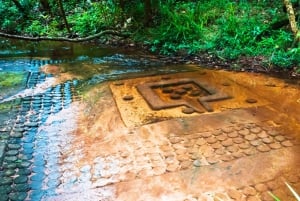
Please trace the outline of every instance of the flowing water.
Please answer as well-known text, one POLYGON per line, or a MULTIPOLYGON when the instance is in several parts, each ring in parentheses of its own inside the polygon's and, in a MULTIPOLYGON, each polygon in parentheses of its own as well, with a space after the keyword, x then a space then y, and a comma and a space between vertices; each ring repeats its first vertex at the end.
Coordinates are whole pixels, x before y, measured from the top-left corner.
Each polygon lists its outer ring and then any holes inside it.
MULTIPOLYGON (((254 156, 261 152, 268 152, 272 147, 280 150, 295 145, 298 137, 300 104, 299 81, 289 82, 279 79, 262 75, 208 70, 195 65, 168 65, 162 60, 155 56, 127 49, 101 47, 94 44, 79 44, 44 42, 36 43, 2 40, 0 50, 0 200, 116 200, 116 188, 108 186, 122 181, 135 182, 135 178, 145 178, 157 175, 163 176, 166 172, 171 173, 201 166, 200 159, 192 155, 191 147, 201 144, 206 139, 208 144, 214 139, 203 138, 202 141, 190 146, 198 131, 214 130, 214 134, 223 129, 225 134, 228 124, 254 131, 250 137, 256 139, 260 132, 279 128, 293 136, 278 137, 277 142, 268 149, 259 146, 262 142, 245 137, 253 147, 240 156, 254 156), (153 86, 173 86, 173 81, 158 82, 163 79, 179 80, 183 77, 189 77, 187 84, 195 85, 200 77, 218 88, 220 102, 212 103, 216 98, 202 99, 211 104, 213 109, 207 113, 204 107, 203 112, 207 117, 199 113, 183 114, 180 109, 174 108, 158 111, 151 110, 136 91, 132 91, 132 86, 141 84, 145 88, 144 83, 154 83, 153 86), (163 154, 163 147, 171 147, 177 159, 163 154), (145 152, 148 158, 139 166, 138 154, 145 152), (124 102, 124 95, 133 95, 134 101, 124 102), (185 150, 190 150, 184 155, 179 154, 185 150), (184 137, 188 131, 191 137, 184 137), (151 159, 149 152, 157 159, 151 159), (96 191, 87 191, 91 189, 99 189, 96 191), (149 146, 152 150, 146 151, 149 146), (204 119, 198 121, 197 117, 204 119)), ((233 160, 233 152, 229 150, 225 159, 213 158, 203 150, 204 166, 233 160)), ((167 183, 163 188, 174 195, 166 193, 166 200, 182 200, 191 196, 169 188, 167 183)), ((127 199, 122 198, 122 191, 125 187, 121 183, 119 200, 138 200, 133 196, 138 192, 128 189, 131 193, 127 199)), ((153 87, 152 94, 161 94, 163 89, 153 87)), ((153 193, 153 197, 145 197, 139 200, 158 200, 153 193)), ((298 179, 294 183, 298 189, 300 177, 297 172, 298 179)), ((175 88, 180 88, 180 82, 174 82, 175 88)), ((203 109, 197 101, 192 104, 203 109)), ((233 150, 233 146, 225 144, 225 149, 230 146, 233 150)), ((153 181, 152 185, 161 185, 153 181)), ((199 82, 196 88, 203 85, 199 82)), ((200 201, 202 196, 198 195, 200 201)), ((258 192, 257 196, 262 197, 258 192)))
MULTIPOLYGON (((0 153, 1 159, 0 168, 0 188, 1 200, 39 200, 45 194, 52 194, 59 183, 59 174, 54 174, 58 161, 57 150, 53 147, 47 147, 48 142, 59 137, 59 131, 48 131, 41 129, 46 124, 50 117, 69 107, 72 102, 79 99, 78 93, 97 84, 108 81, 150 75, 165 74, 192 70, 193 68, 177 66, 166 66, 155 57, 138 52, 125 49, 104 48, 93 45, 45 42, 36 43, 2 40, 0 52, 0 99, 0 153), (55 68, 59 68, 59 74, 67 73, 72 77, 57 83, 53 81, 55 75, 51 73, 55 68), (53 152, 52 156, 45 158, 45 151, 53 152), (46 178, 47 184, 44 191, 43 182, 46 178), (46 169, 51 172, 51 176, 45 174, 46 169), (48 170, 50 165, 52 171, 48 170), (44 67, 44 71, 40 70, 44 67)), ((63 119, 51 123, 53 127, 63 125, 63 119)))

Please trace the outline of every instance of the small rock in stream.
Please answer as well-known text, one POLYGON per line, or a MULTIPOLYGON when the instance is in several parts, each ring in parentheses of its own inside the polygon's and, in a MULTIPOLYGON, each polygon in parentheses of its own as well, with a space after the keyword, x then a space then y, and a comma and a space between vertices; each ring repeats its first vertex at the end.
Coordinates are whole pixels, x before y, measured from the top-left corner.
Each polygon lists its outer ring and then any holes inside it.
POLYGON ((245 100, 246 102, 251 104, 256 103, 257 103, 257 100, 252 98, 249 98, 245 100))
POLYGON ((133 100, 133 96, 129 95, 127 95, 123 97, 123 100, 128 101, 133 100))

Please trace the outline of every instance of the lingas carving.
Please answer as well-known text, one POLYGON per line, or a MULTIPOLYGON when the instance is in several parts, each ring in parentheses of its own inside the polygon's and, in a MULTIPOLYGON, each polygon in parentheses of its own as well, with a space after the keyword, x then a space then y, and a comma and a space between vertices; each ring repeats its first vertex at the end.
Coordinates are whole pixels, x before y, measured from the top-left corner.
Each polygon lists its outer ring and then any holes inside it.
POLYGON ((183 78, 181 79, 174 79, 140 84, 136 86, 138 91, 143 97, 151 108, 154 110, 158 110, 176 107, 183 106, 189 108, 193 108, 196 112, 201 113, 208 111, 209 112, 213 112, 213 108, 210 106, 209 102, 218 101, 228 99, 232 97, 225 93, 221 92, 210 86, 206 83, 195 79, 183 78))

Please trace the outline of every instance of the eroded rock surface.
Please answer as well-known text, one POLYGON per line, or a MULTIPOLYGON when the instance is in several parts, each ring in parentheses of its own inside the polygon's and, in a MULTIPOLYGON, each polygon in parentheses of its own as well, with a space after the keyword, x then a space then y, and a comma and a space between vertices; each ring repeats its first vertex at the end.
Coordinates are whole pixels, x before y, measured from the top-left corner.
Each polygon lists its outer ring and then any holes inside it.
MULTIPOLYGON (((161 76, 159 75, 97 84, 78 94, 77 87, 78 81, 64 73, 62 78, 57 74, 53 83, 41 91, 21 97, 21 106, 14 109, 17 118, 0 127, 1 140, 5 142, 5 148, 1 148, 3 161, 0 172, 0 190, 4 200, 108 200, 170 200, 174 201, 193 200, 271 200, 268 190, 283 199, 293 199, 284 182, 289 183, 296 191, 300 193, 300 157, 299 137, 300 129, 299 85, 287 85, 284 81, 256 74, 236 73, 200 69, 192 73, 180 73, 161 76), (209 106, 215 110, 207 111, 204 106, 203 112, 181 112, 188 107, 181 105, 153 110, 136 87, 141 84, 184 78, 203 80, 214 88, 231 96, 233 98, 208 101, 209 106), (265 86, 269 82, 276 83, 275 87, 265 86)), ((185 82, 183 87, 186 92, 191 89, 185 82)), ((169 89, 160 92, 168 94, 174 92, 169 89)))

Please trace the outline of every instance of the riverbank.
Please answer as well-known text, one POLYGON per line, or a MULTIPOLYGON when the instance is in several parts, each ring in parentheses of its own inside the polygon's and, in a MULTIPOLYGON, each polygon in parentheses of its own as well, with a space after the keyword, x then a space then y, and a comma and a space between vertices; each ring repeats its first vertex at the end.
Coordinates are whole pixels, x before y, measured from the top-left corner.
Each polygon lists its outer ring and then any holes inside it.
POLYGON ((300 79, 300 66, 295 65, 291 68, 284 68, 276 67, 271 64, 266 64, 264 56, 249 57, 251 56, 242 56, 235 60, 230 60, 222 58, 212 54, 207 53, 189 54, 184 51, 178 52, 172 55, 163 55, 158 53, 158 51, 153 53, 150 49, 150 47, 139 42, 135 42, 131 39, 123 39, 111 37, 100 40, 96 40, 90 44, 97 45, 102 45, 117 48, 115 47, 119 47, 133 51, 144 51, 146 54, 153 55, 158 59, 163 62, 167 64, 193 64, 197 65, 211 69, 222 69, 231 71, 244 72, 253 72, 267 74, 281 78, 288 79, 300 79))

